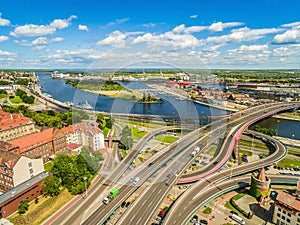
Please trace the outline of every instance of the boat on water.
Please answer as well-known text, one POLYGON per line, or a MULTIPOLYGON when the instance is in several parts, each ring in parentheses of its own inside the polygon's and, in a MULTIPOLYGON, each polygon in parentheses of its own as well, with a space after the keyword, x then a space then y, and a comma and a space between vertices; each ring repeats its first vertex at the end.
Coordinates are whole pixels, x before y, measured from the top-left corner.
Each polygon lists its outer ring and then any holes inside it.
POLYGON ((52 95, 51 95, 47 93, 43 93, 43 95, 48 96, 46 97, 52 98, 52 95))
POLYGON ((71 102, 65 102, 63 103, 71 107, 73 106, 73 103, 71 102))
POLYGON ((71 75, 70 74, 58 73, 58 71, 53 71, 55 72, 51 74, 51 77, 57 79, 62 79, 67 78, 71 75))
POLYGON ((91 110, 94 108, 88 103, 90 102, 86 101, 84 103, 80 102, 77 103, 74 107, 82 109, 91 110))

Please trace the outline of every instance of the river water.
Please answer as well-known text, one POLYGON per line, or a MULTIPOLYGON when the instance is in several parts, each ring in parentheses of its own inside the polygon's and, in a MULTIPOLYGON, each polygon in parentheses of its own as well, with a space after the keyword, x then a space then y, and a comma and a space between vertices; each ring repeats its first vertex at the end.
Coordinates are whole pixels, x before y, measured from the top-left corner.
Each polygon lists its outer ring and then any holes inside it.
MULTIPOLYGON (((122 113, 145 114, 156 115, 179 116, 181 120, 187 117, 196 121, 199 116, 215 116, 224 115, 228 113, 227 111, 218 109, 203 105, 194 103, 188 100, 179 100, 173 96, 162 94, 155 94, 160 98, 164 100, 164 102, 160 104, 145 104, 133 102, 129 100, 116 99, 91 93, 78 90, 71 86, 65 84, 65 80, 53 79, 51 77, 51 73, 41 72, 37 72, 39 83, 42 87, 42 92, 50 94, 53 98, 62 102, 71 102, 75 105, 87 101, 95 110, 99 111, 117 113, 122 113)), ((279 136, 296 139, 300 140, 300 122, 270 118, 258 123, 260 126, 278 130, 279 136)), ((137 82, 124 82, 122 84, 132 89, 149 89, 149 87, 137 82)))
MULTIPOLYGON (((50 94, 53 98, 63 102, 71 102, 75 105, 83 102, 87 100, 89 104, 91 104, 95 110, 100 111, 118 113, 150 114, 153 115, 165 115, 185 117, 212 116, 226 115, 226 111, 198 104, 194 104, 192 101, 186 100, 179 100, 173 96, 162 94, 156 94, 158 98, 162 98, 165 102, 161 103, 145 104, 133 102, 129 100, 125 100, 112 98, 91 93, 78 90, 69 85, 65 84, 65 80, 53 79, 51 77, 51 73, 41 73, 36 73, 39 79, 39 83, 42 87, 42 93, 50 94)), ((149 89, 149 87, 137 82, 123 82, 122 84, 132 89, 149 89)))

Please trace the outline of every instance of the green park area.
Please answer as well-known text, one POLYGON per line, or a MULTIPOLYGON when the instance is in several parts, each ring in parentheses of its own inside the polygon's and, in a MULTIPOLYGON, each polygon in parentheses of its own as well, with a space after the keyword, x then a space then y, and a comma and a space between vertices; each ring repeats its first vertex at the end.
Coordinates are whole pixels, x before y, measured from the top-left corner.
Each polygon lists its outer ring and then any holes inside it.
POLYGON ((209 146, 211 147, 206 151, 205 152, 207 155, 214 156, 216 152, 217 148, 217 146, 215 145, 211 145, 213 146, 209 146))
POLYGON ((283 159, 277 163, 277 166, 280 167, 284 168, 286 167, 291 168, 300 167, 300 161, 298 160, 291 159, 287 158, 285 158, 283 159))
POLYGON ((146 131, 142 129, 142 130, 136 127, 130 127, 131 131, 132 131, 132 135, 134 139, 140 139, 148 132, 146 131))
POLYGON ((44 221, 56 212, 64 205, 71 200, 74 196, 70 194, 66 188, 63 188, 58 196, 50 197, 41 196, 38 200, 34 201, 29 204, 28 209, 24 214, 21 214, 17 213, 12 216, 8 218, 13 224, 34 225, 42 224, 44 221))
POLYGON ((14 97, 9 99, 10 102, 14 104, 18 104, 23 103, 22 98, 21 100, 20 96, 16 96, 14 97))
POLYGON ((0 94, 0 99, 5 98, 9 95, 6 94, 0 94))
POLYGON ((178 140, 180 138, 175 136, 163 135, 161 134, 156 136, 155 135, 154 140, 155 140, 166 143, 172 143, 178 140))

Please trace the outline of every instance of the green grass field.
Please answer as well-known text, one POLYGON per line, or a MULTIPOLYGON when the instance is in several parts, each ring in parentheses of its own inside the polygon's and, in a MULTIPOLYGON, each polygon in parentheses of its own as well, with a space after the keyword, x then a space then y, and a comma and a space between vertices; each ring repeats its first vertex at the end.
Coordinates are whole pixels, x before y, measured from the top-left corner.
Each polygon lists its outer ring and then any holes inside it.
POLYGON ((23 103, 22 99, 18 96, 14 96, 16 97, 9 99, 10 102, 16 104, 23 103))
POLYGON ((130 128, 132 132, 133 138, 136 139, 140 139, 146 134, 148 133, 145 131, 140 131, 139 133, 139 129, 134 127, 130 127, 130 128))
POLYGON ((277 163, 277 166, 282 167, 286 167, 291 168, 300 167, 300 162, 299 160, 295 160, 287 158, 285 158, 283 159, 277 163))
POLYGON ((156 136, 155 136, 154 140, 159 140, 157 141, 168 143, 172 143, 178 140, 180 138, 173 136, 162 135, 158 135, 156 136))
MULTIPOLYGON (((267 150, 269 149, 268 146, 264 145, 266 144, 261 143, 253 142, 253 148, 259 148, 257 149, 267 150)), ((240 140, 239 144, 242 146, 250 147, 252 146, 252 142, 251 141, 241 140, 240 140)))
POLYGON ((217 146, 214 145, 210 147, 205 153, 211 156, 215 156, 214 155, 217 149, 217 146))
POLYGON ((0 99, 5 98, 9 95, 6 94, 0 94, 0 99))
POLYGON ((241 150, 238 152, 242 155, 252 156, 253 153, 250 151, 245 150, 241 150))

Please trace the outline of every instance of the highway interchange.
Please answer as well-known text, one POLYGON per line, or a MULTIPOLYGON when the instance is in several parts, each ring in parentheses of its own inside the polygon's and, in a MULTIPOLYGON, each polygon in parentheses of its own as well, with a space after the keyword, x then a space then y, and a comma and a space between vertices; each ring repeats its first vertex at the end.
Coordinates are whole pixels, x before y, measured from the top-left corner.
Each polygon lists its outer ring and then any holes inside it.
MULTIPOLYGON (((200 128, 191 132, 167 147, 159 154, 146 161, 144 166, 134 170, 126 176, 122 177, 125 172, 146 142, 151 139, 154 133, 145 136, 125 158, 121 163, 108 178, 102 178, 86 200, 81 202, 77 207, 72 208, 69 212, 71 216, 65 216, 58 219, 54 224, 103 224, 117 208, 140 186, 155 173, 158 173, 152 182, 129 208, 125 214, 120 219, 116 224, 148 224, 152 217, 155 211, 170 189, 177 182, 187 182, 183 179, 192 179, 182 173, 193 159, 190 155, 195 146, 200 146, 202 150, 219 140, 225 138, 217 156, 211 163, 197 174, 193 174, 193 181, 200 180, 189 191, 189 195, 186 193, 179 198, 166 217, 165 224, 184 224, 200 205, 204 203, 205 197, 201 196, 197 197, 197 201, 191 200, 191 196, 196 195, 192 191, 198 192, 208 185, 226 177, 233 176, 252 171, 264 165, 269 165, 284 157, 285 149, 283 145, 273 140, 272 141, 276 147, 277 151, 269 157, 261 161, 254 162, 245 166, 241 165, 230 170, 219 171, 228 160, 232 152, 235 141, 244 129, 246 129, 251 123, 278 112, 293 109, 299 107, 299 103, 274 103, 276 104, 261 105, 239 112, 215 121, 208 125, 200 128), (116 185, 120 190, 119 195, 107 205, 102 204, 100 197, 104 197, 107 191, 116 185), (191 204, 185 205, 186 209, 180 211, 180 217, 176 211, 187 198, 191 204), (133 185, 130 181, 131 176, 138 176, 140 180, 137 185, 133 185), (92 212, 85 212, 91 205, 98 205, 92 212)), ((235 180, 231 183, 229 179, 228 186, 236 185, 235 180)), ((155 134, 163 131, 157 129, 155 134)))

